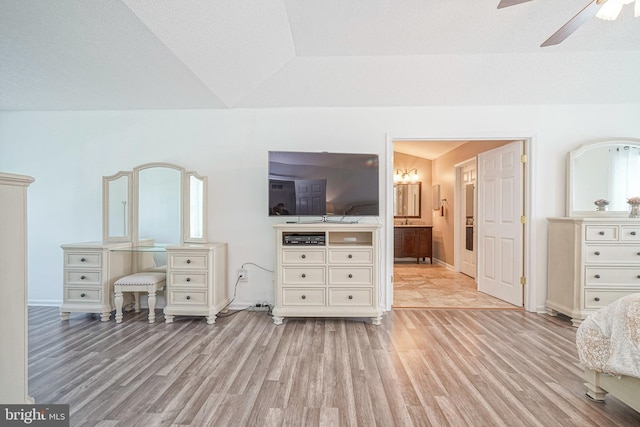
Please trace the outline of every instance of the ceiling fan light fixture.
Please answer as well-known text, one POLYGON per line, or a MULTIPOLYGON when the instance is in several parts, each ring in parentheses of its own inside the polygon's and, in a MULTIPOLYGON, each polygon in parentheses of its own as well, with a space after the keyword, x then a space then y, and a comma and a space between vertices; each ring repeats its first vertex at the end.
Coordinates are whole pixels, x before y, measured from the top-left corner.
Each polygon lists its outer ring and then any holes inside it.
POLYGON ((615 20, 619 15, 621 11, 624 4, 623 1, 627 0, 607 0, 597 12, 596 17, 605 20, 615 20))

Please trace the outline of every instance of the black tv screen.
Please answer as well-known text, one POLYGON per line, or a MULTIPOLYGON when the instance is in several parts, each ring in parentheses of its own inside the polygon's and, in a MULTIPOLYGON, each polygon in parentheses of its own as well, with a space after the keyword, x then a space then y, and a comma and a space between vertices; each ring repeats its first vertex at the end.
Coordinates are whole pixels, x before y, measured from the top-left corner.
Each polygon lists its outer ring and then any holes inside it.
POLYGON ((379 162, 378 155, 371 154, 312 152, 270 151, 268 167, 269 181, 269 215, 274 216, 379 216, 379 162))

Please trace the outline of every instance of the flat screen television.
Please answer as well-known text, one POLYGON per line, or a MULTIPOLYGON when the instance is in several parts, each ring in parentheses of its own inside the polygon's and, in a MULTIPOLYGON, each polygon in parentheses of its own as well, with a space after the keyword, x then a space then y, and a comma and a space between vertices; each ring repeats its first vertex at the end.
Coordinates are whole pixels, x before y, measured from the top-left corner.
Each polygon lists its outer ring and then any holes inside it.
POLYGON ((326 218, 330 216, 340 217, 351 216, 379 216, 379 157, 375 154, 310 152, 268 151, 269 194, 269 216, 320 216, 326 218))

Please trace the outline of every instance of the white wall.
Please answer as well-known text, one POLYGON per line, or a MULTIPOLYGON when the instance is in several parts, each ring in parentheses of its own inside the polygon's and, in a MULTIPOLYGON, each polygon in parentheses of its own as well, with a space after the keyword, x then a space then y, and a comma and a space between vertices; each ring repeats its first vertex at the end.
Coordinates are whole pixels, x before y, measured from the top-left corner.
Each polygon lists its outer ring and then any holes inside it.
MULTIPOLYGON (((388 137, 464 138, 476 135, 484 138, 534 136, 530 162, 533 172, 533 235, 530 242, 535 260, 535 309, 542 310, 546 293, 546 216, 564 216, 565 196, 565 162, 566 152, 589 140, 610 137, 640 137, 640 104, 618 105, 518 106, 492 107, 286 109, 102 112, 0 112, 0 171, 31 175, 37 180, 29 187, 29 302, 58 304, 62 298, 62 244, 101 239, 101 177, 148 162, 171 162, 209 176, 209 240, 229 243, 229 291, 232 296, 236 272, 243 263, 252 262, 270 269, 275 261, 272 224, 280 220, 267 217, 267 150, 296 150, 350 152, 375 152, 381 156, 383 211, 379 221, 386 225, 386 180, 392 180, 392 166, 388 154, 388 137)), ((239 284, 235 306, 274 299, 271 274, 249 265, 249 282, 239 284)), ((382 271, 384 283, 389 282, 390 272, 382 271)))

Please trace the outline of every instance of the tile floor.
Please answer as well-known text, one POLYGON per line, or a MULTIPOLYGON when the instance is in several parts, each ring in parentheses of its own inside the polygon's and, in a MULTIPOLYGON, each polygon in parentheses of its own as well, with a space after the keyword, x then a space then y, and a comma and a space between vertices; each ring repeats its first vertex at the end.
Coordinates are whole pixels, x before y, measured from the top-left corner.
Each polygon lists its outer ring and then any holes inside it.
POLYGON ((399 262, 394 265, 394 308, 440 308, 485 309, 522 309, 498 299, 477 291, 477 285, 474 279, 463 274, 454 272, 436 264, 417 264, 413 262, 399 262))

